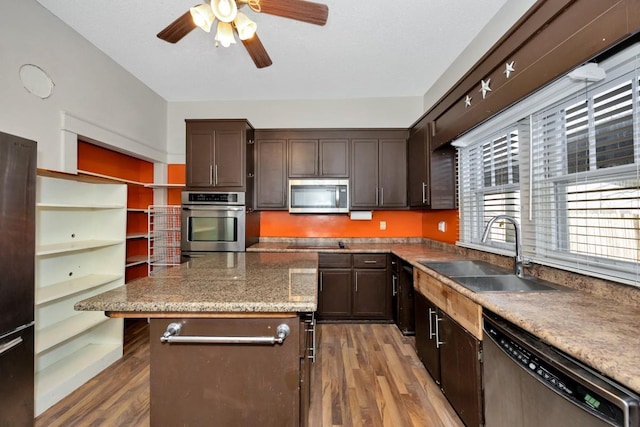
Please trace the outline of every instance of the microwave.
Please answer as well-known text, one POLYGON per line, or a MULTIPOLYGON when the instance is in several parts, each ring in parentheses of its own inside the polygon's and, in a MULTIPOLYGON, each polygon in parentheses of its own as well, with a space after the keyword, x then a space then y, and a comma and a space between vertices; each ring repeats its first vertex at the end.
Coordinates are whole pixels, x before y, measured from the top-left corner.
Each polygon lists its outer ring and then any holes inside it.
POLYGON ((349 179, 293 179, 289 181, 289 213, 348 213, 349 209, 349 179))

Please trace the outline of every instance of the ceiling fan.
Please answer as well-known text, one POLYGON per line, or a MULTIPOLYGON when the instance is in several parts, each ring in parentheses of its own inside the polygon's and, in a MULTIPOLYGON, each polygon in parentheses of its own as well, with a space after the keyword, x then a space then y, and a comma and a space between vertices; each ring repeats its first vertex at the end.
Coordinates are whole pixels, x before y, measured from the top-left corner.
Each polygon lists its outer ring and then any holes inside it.
POLYGON ((254 12, 269 14, 317 25, 324 25, 328 17, 328 5, 302 0, 210 0, 210 2, 192 7, 182 15, 157 34, 157 37, 170 43, 176 43, 198 26, 209 33, 213 24, 217 19, 216 45, 221 44, 226 47, 235 42, 234 31, 239 38, 258 68, 270 66, 272 62, 256 32, 256 24, 238 9, 248 6, 254 12))

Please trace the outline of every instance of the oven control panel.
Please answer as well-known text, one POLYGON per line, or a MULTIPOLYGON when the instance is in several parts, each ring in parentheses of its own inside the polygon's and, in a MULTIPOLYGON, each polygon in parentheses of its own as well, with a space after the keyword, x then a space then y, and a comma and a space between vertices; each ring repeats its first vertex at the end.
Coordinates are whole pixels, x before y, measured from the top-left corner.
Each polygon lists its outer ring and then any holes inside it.
POLYGON ((198 192, 186 191, 182 193, 182 204, 193 204, 228 205, 245 205, 245 192, 198 192))

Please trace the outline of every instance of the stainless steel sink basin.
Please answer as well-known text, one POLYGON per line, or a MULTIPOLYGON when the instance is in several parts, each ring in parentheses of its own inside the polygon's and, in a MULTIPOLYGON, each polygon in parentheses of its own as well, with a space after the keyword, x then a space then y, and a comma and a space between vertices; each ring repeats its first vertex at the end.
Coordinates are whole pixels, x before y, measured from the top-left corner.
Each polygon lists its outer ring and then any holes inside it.
POLYGON ((493 292, 533 292, 556 291, 568 290, 561 286, 533 277, 519 277, 512 274, 510 275, 486 276, 478 276, 456 277, 453 278, 456 282, 474 292, 482 293, 493 292))
POLYGON ((420 261, 421 264, 436 271, 441 274, 449 277, 470 276, 497 275, 507 275, 512 274, 512 271, 502 268, 496 266, 486 262, 477 260, 462 260, 458 261, 443 261, 439 262, 425 261, 420 261))
POLYGON ((514 274, 512 270, 499 267, 483 261, 475 260, 461 260, 457 261, 441 261, 437 262, 425 261, 420 261, 421 264, 436 271, 441 274, 449 277, 461 285, 470 290, 477 293, 496 292, 532 292, 555 291, 567 291, 567 288, 531 276, 519 277, 514 274))

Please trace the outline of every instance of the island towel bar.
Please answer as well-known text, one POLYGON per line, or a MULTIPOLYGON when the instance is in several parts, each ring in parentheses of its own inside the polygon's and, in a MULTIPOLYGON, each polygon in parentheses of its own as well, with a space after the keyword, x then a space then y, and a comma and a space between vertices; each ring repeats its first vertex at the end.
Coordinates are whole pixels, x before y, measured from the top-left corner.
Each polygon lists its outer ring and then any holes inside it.
POLYGON ((227 337, 213 336, 179 336, 182 326, 178 323, 170 323, 162 337, 160 337, 161 342, 166 343, 186 343, 221 344, 262 344, 269 345, 282 344, 290 332, 290 327, 286 324, 280 324, 276 329, 277 336, 259 336, 235 337, 231 336, 227 337))

